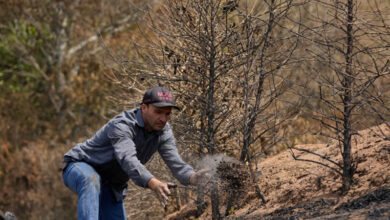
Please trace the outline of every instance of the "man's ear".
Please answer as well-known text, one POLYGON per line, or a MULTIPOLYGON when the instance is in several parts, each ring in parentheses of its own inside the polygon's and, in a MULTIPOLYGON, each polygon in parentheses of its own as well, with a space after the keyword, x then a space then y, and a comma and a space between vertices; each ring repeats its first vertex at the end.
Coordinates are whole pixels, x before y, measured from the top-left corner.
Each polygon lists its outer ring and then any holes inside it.
POLYGON ((141 109, 142 111, 146 110, 147 106, 147 104, 141 104, 141 109))

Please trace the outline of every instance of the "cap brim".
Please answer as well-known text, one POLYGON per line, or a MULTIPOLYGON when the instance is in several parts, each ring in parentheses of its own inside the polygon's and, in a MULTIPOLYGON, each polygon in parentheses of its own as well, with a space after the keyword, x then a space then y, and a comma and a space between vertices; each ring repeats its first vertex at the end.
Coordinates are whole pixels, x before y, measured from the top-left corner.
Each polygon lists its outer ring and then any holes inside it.
POLYGON ((181 109, 181 108, 175 105, 170 103, 165 103, 162 102, 158 103, 150 103, 156 107, 172 107, 180 111, 181 109))

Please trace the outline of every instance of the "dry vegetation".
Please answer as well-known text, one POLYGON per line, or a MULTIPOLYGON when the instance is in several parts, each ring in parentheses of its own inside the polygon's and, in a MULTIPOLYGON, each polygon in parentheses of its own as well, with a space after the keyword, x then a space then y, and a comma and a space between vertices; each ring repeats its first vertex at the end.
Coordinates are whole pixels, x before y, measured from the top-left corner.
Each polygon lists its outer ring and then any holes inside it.
MULTIPOLYGON (((128 219, 180 219, 189 218, 214 219, 228 215, 232 218, 307 218, 319 216, 334 218, 378 218, 389 216, 390 112, 389 46, 390 42, 390 3, 386 1, 338 1, 328 0, 306 1, 273 0, 255 1, 218 1, 204 0, 146 1, 120 0, 115 5, 110 1, 33 1, 18 0, 0 2, 0 211, 12 211, 21 219, 76 219, 76 197, 62 183, 60 174, 57 170, 63 154, 76 143, 89 137, 108 119, 123 109, 136 106, 147 87, 160 84, 173 90, 183 110, 174 114, 172 121, 180 151, 184 160, 197 167, 197 160, 208 154, 222 153, 237 160, 218 164, 213 188, 179 187, 175 189, 167 208, 163 209, 151 191, 131 185, 126 200, 128 219), (342 155, 351 136, 351 169, 345 169, 342 155), (340 195, 345 173, 353 174, 351 188, 340 195), (293 160, 292 151, 297 158, 320 162, 327 165, 293 160), (348 2, 353 9, 348 12, 348 2), (354 16, 351 23, 348 15, 354 16), (263 195, 267 203, 262 202, 263 195)), ((166 181, 175 181, 157 154, 147 165, 153 174, 166 181)))

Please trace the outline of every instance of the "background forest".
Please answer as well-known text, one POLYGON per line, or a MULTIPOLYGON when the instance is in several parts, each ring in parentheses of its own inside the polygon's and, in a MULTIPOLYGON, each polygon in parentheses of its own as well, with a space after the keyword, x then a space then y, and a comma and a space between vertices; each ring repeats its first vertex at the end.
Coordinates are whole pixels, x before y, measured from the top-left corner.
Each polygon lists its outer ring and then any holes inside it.
MULTIPOLYGON (((356 161, 351 155, 351 137, 359 130, 384 123, 390 127, 390 68, 390 1, 381 0, 317 0, 313 1, 267 0, 157 0, 151 1, 119 0, 81 1, 13 0, 0 3, 0 210, 13 212, 21 219, 76 219, 77 197, 63 185, 59 168, 62 157, 73 145, 88 138, 109 119, 125 109, 136 107, 147 88, 160 85, 173 91, 182 110, 173 114, 171 121, 182 157, 197 168, 203 165, 197 162, 207 155, 225 155, 244 163, 258 197, 265 200, 257 183, 261 178, 257 163, 269 156, 288 149, 298 153, 306 150, 295 146, 302 144, 326 143, 336 141, 342 161, 333 161, 321 155, 322 165, 337 172, 340 191, 346 193, 353 183, 353 175, 356 170, 356 161)), ((212 197, 212 217, 216 219, 229 213, 236 191, 221 199, 216 185, 210 192, 194 187, 179 187, 169 209, 162 209, 151 191, 131 185, 126 204, 129 219, 160 219, 184 204, 195 200, 201 215, 206 194, 212 197), (226 212, 218 208, 226 200, 226 212)), ((167 181, 174 181, 157 154, 147 166, 153 174, 167 181)))

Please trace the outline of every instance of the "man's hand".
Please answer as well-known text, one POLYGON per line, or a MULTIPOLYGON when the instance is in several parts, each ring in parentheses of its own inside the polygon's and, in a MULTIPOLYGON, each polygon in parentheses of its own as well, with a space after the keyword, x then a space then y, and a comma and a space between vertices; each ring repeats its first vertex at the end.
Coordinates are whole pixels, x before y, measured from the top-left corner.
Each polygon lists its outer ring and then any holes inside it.
POLYGON ((160 201, 163 207, 165 208, 166 204, 167 206, 168 198, 169 194, 170 196, 170 192, 169 187, 173 184, 161 182, 157 179, 153 177, 154 178, 151 178, 147 184, 149 188, 155 192, 157 197, 160 201))
POLYGON ((210 170, 208 169, 201 169, 190 176, 190 184, 193 185, 207 185, 211 180, 210 170))

